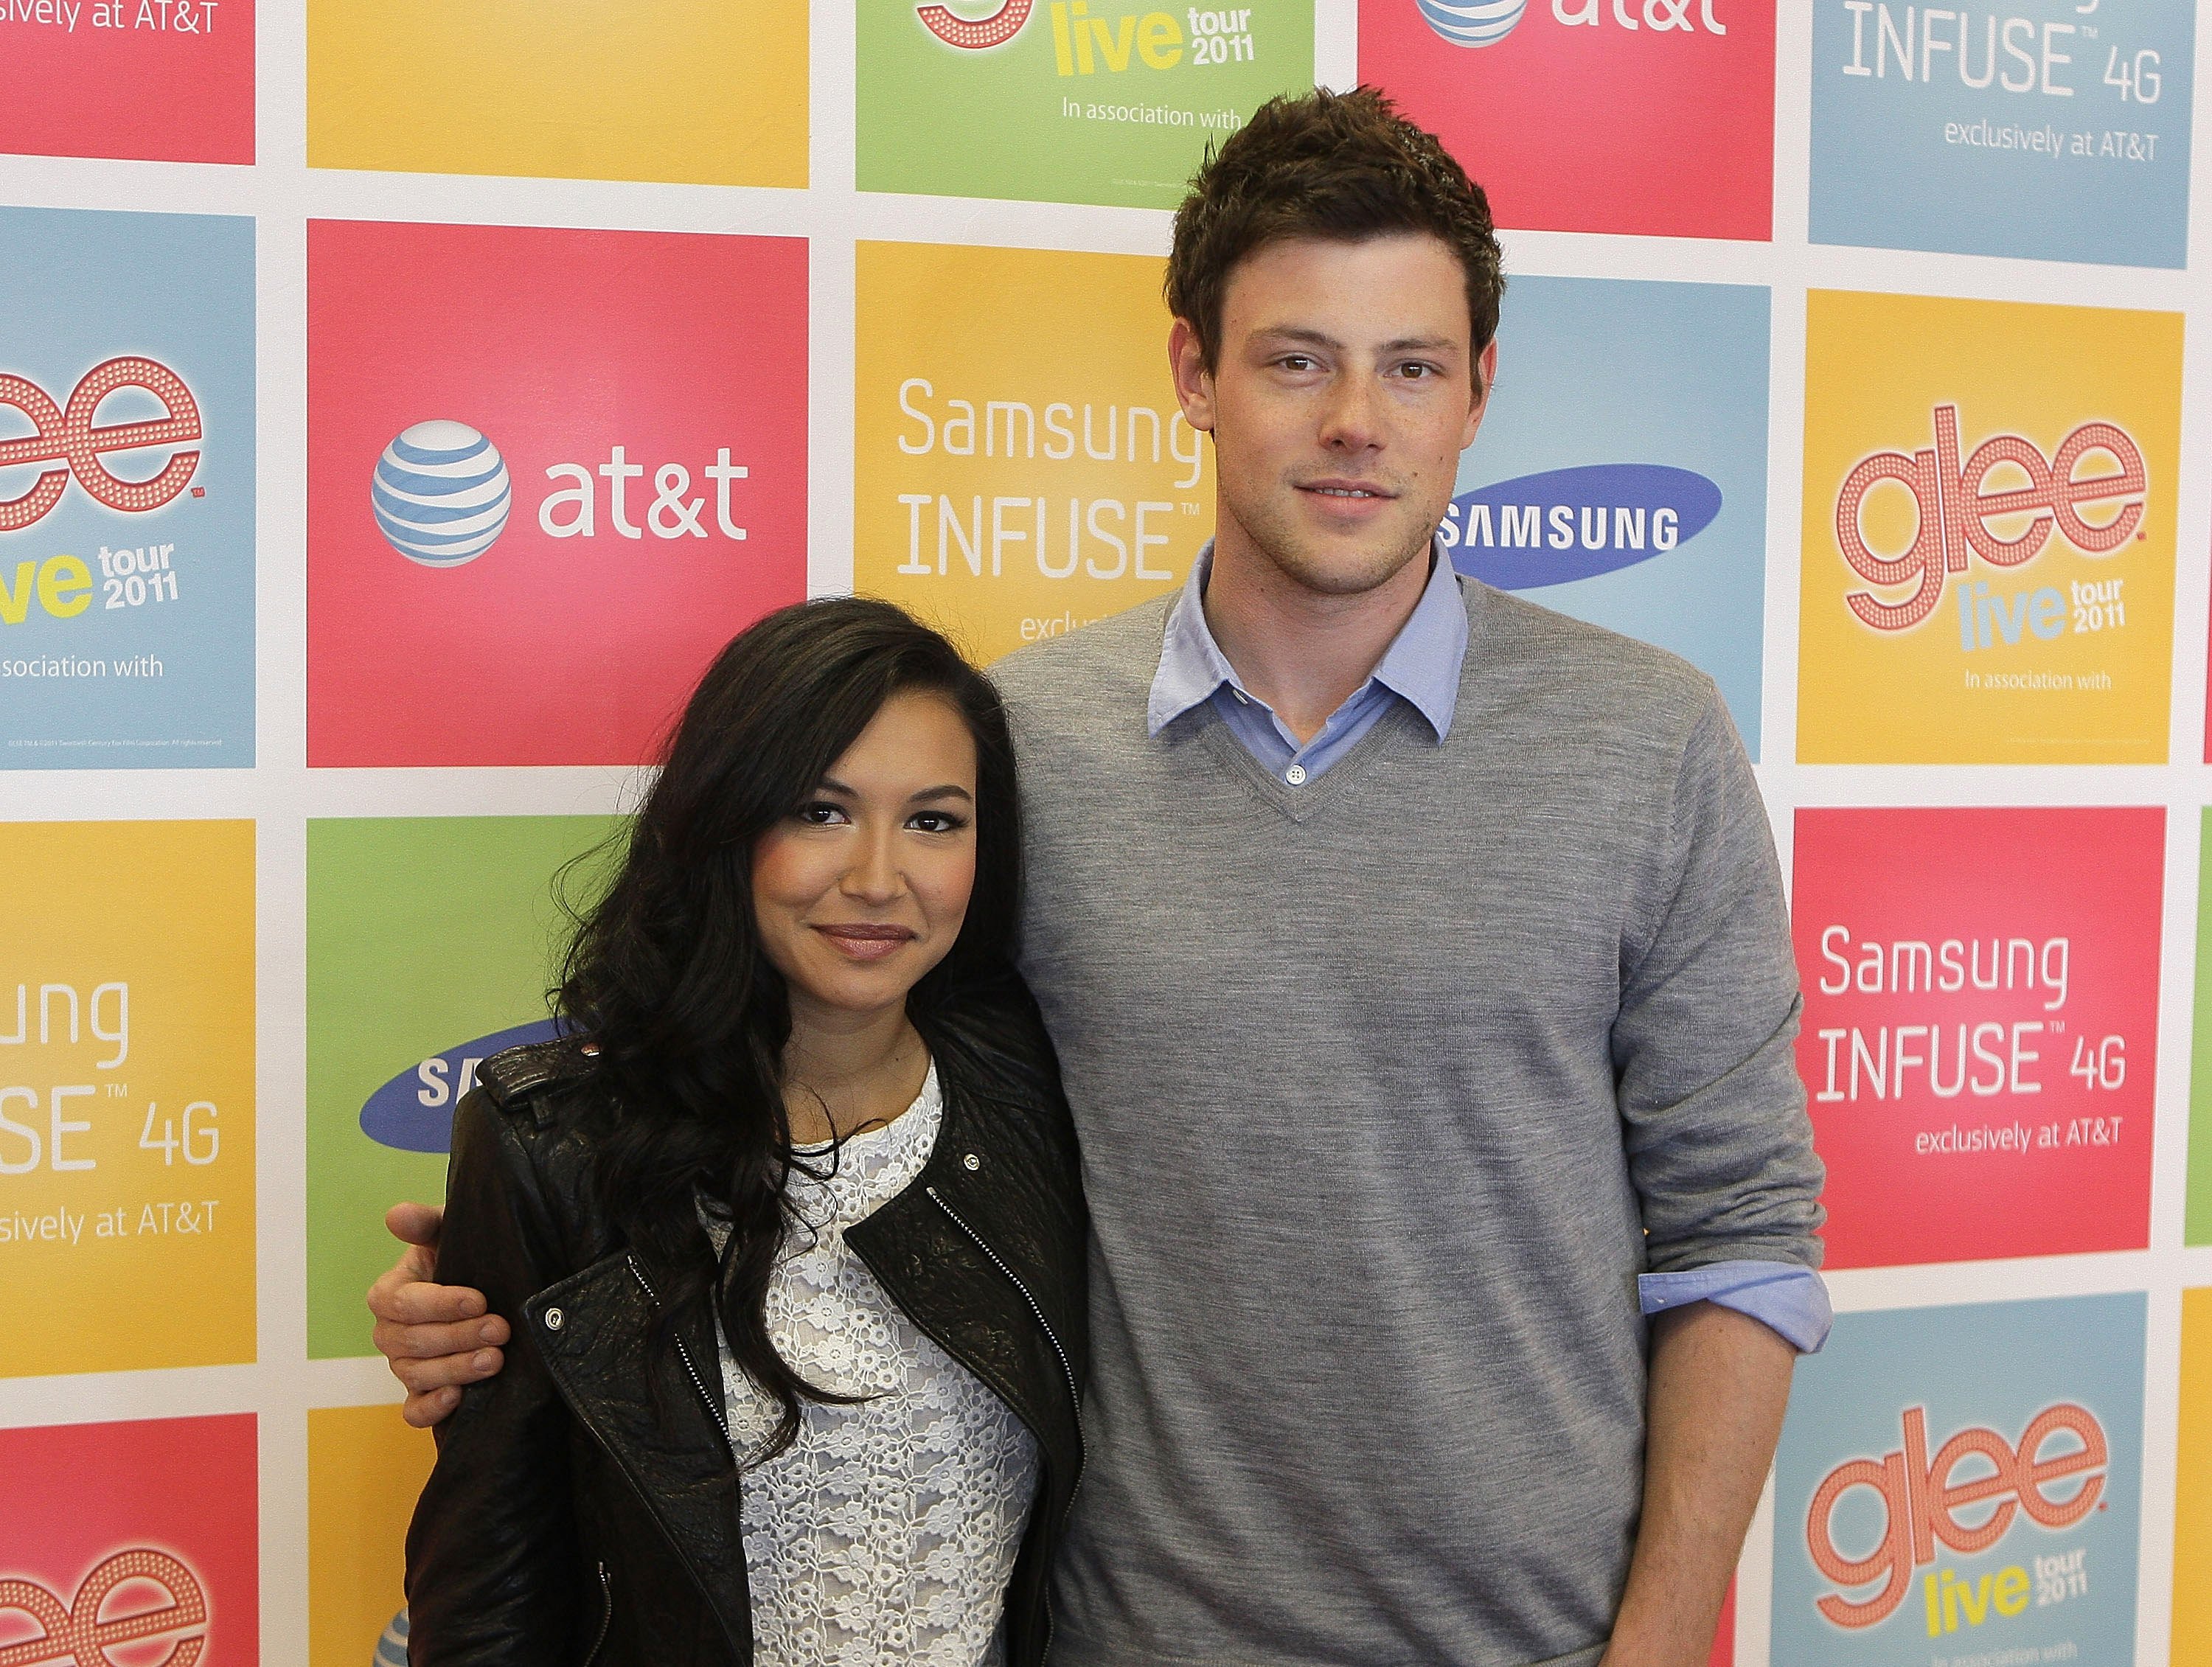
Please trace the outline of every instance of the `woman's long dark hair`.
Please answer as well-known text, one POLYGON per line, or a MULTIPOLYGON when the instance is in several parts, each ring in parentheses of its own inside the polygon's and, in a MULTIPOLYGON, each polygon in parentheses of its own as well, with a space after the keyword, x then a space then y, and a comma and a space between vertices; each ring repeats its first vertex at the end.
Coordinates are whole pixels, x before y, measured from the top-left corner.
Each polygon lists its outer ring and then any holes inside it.
POLYGON ((918 1020, 1006 964, 1019 893, 1020 832, 1007 722, 994 689, 945 639, 888 603, 851 598, 810 601, 772 613, 731 641, 698 684, 668 745, 660 773, 629 826, 623 861, 601 897, 580 917, 554 999, 563 1026, 597 1044, 593 1084, 600 1202, 616 1229, 665 1271, 658 1345, 667 1346, 681 1317, 711 1299, 736 1362, 781 1408, 772 1451, 797 1434, 800 1399, 841 1400, 807 1384, 775 1351, 765 1324, 764 1299, 787 1221, 787 1183, 794 1164, 783 1097, 782 1052, 791 1028, 786 982, 764 954, 751 905, 750 861, 757 839, 799 810, 890 697, 916 690, 942 695, 964 718, 978 753, 975 881, 963 924, 951 951, 909 993, 908 1011, 918 1020), (728 1209, 733 1231, 716 1269, 696 1214, 702 1194, 728 1209))

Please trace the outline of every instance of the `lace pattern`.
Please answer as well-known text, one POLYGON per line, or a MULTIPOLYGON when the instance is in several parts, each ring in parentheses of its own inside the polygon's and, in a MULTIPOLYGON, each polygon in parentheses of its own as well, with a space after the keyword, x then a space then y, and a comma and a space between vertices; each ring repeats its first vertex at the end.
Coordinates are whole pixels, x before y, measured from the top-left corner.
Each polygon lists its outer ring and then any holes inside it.
MULTIPOLYGON (((912 1108, 886 1126, 846 1140, 835 1172, 820 1183, 793 1177, 799 1214, 767 1293, 767 1317, 775 1347, 811 1384, 871 1399, 845 1407, 801 1402, 801 1428, 792 1447, 769 1461, 757 1458, 775 1421, 773 1402, 743 1373, 723 1342, 720 1359, 732 1440, 740 1455, 743 1539, 752 1598, 755 1661, 762 1667, 997 1667, 1003 1660, 1002 1605, 1038 1475, 1036 1444, 1009 1408, 907 1318, 843 1242, 844 1231, 904 1189, 929 1159, 942 1118, 942 1099, 933 1064, 912 1108)), ((719 1254, 728 1225, 702 1212, 719 1254)))

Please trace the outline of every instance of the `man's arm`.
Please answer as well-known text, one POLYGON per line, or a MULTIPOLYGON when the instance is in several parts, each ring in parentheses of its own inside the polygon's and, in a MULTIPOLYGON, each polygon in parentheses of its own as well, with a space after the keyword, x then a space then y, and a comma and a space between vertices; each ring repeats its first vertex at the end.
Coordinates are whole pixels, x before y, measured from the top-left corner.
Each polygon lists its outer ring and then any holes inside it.
POLYGON ((1703 1667, 1709 1658, 1718 1615, 1780 1433, 1796 1354, 1792 1346, 1765 1323, 1709 1301, 1656 1316, 1652 1320, 1643 1510, 1626 1588, 1601 1667, 1703 1667))
POLYGON ((501 1349, 510 1337, 507 1320, 488 1312, 483 1293, 468 1287, 435 1285, 435 1249, 444 1218, 442 1209, 404 1202, 386 1212, 386 1226, 409 1250, 370 1287, 367 1302, 376 1320, 374 1343, 408 1392, 403 1416, 410 1425, 427 1428, 441 1421, 460 1404, 461 1386, 495 1376, 505 1362, 501 1349))

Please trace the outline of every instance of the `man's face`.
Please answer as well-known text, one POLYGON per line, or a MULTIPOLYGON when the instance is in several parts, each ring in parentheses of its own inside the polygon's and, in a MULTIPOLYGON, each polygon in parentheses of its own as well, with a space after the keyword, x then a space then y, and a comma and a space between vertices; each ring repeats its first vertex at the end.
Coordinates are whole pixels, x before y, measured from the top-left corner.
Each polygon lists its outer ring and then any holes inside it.
MULTIPOLYGON (((1214 435, 1218 487, 1218 543, 1247 545, 1299 587, 1324 595, 1355 595, 1381 586, 1424 551, 1449 502, 1460 453, 1474 441, 1486 404, 1474 395, 1471 327, 1462 266, 1447 245, 1430 234, 1405 234, 1353 243, 1303 238, 1267 244, 1234 267, 1225 287, 1216 368, 1206 371, 1188 323, 1176 320, 1170 349, 1186 420, 1214 435)), ((1486 396, 1495 361, 1494 343, 1480 357, 1486 396)))

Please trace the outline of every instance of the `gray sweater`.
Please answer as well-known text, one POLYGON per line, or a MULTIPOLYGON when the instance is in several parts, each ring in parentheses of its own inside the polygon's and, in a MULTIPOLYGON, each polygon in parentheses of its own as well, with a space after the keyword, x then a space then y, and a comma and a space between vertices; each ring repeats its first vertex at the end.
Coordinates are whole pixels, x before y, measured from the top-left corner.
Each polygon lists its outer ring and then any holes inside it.
POLYGON ((1146 737, 1146 706, 1170 598, 1012 657, 997 672, 1015 719, 1029 827, 1024 964, 1060 1055, 1093 1217, 1089 1462, 1055 1588, 1055 1667, 1166 1661, 1273 1667, 1583 1667, 1597 1659, 1626 1579, 1641 1493, 1645 1336, 1636 1276, 1735 1258, 1818 1262, 1820 1174, 1792 1057, 1798 990, 1771 838, 1748 763, 1711 681, 1671 656, 1468 581, 1471 632, 1455 721, 1442 744, 1402 706, 1317 780, 1294 789, 1267 776, 1204 706, 1146 737))

